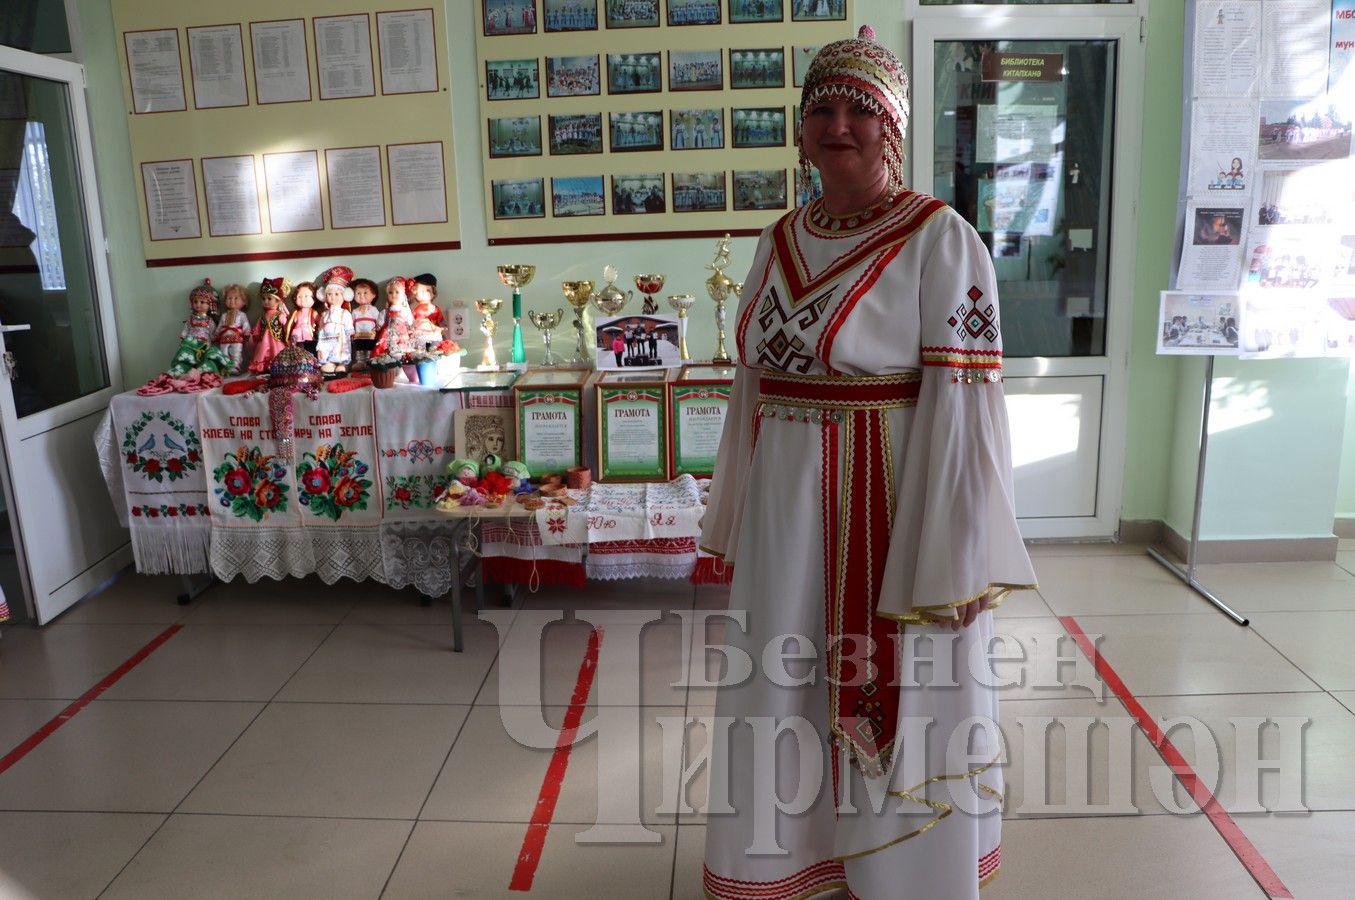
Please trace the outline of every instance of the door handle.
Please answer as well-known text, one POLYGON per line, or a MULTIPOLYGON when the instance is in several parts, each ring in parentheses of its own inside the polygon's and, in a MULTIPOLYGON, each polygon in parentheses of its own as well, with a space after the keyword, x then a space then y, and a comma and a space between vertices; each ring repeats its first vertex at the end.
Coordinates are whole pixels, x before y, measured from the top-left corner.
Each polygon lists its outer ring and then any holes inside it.
POLYGON ((0 325, 0 333, 22 332, 31 330, 31 324, 19 324, 15 325, 0 325))

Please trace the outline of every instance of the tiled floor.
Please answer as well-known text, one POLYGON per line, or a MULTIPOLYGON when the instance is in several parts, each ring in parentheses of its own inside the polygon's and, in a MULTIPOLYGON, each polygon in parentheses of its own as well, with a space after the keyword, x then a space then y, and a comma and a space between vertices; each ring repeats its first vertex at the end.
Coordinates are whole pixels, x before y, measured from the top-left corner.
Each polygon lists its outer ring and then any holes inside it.
MULTIPOLYGON (((722 627, 683 628, 726 603, 726 589, 657 582, 596 585, 581 594, 550 588, 467 625, 465 653, 450 652, 449 604, 421 607, 412 596, 378 586, 305 582, 217 585, 187 608, 176 605, 177 579, 127 576, 45 628, 5 627, 0 645, 0 759, 172 624, 181 630, 0 776, 0 898, 422 898, 538 896, 552 898, 701 898, 705 771, 681 775, 703 746, 715 691, 686 683, 721 658, 700 651, 702 630, 717 638, 722 627), (610 620, 578 737, 561 778, 555 747, 590 646, 591 627, 552 612, 607 609, 610 620), (539 794, 554 778, 559 796, 540 851, 521 866, 524 843, 541 833, 539 794), (640 635, 638 659, 626 658, 626 631, 640 635)), ((1266 896, 1231 848, 1181 789, 1171 789, 1162 760, 1066 633, 1064 616, 1076 621, 1150 715, 1173 726, 1170 738, 1203 777, 1217 770, 1217 799, 1296 898, 1349 897, 1349 857, 1355 842, 1355 653, 1355 542, 1344 541, 1336 564, 1204 566, 1200 579, 1253 621, 1248 630, 1233 625, 1132 546, 1035 546, 1041 591, 1011 597, 997 614, 996 629, 1031 652, 1026 662, 1001 662, 998 675, 1025 676, 1002 692, 1002 726, 1008 748, 1003 867, 984 897, 1241 898, 1266 896), (1266 759, 1301 760, 1301 776, 1263 768, 1266 759)))

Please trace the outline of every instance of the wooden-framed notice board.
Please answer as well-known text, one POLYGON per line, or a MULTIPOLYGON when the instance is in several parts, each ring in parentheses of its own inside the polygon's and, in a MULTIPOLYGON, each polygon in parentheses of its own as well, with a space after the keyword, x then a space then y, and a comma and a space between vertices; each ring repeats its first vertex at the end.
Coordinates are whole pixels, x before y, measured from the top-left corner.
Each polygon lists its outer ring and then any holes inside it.
POLYGON ((794 126, 803 75, 818 46, 852 35, 848 0, 469 0, 477 4, 477 60, 487 233, 491 244, 755 234, 796 202, 794 126))
POLYGON ((243 0, 213 8, 165 0, 112 0, 146 261, 149 266, 460 247, 453 153, 452 112, 445 37, 445 0, 375 0, 351 8, 318 0, 243 0))

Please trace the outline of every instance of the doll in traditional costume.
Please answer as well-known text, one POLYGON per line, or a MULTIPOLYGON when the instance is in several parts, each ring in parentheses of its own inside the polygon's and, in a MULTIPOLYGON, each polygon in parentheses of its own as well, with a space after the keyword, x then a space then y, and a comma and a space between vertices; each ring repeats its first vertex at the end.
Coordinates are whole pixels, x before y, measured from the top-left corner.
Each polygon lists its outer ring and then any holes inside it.
POLYGON ((413 327, 413 316, 409 306, 407 293, 409 281, 402 276, 396 276, 387 281, 387 292, 388 302, 383 314, 383 320, 375 353, 379 355, 383 353, 398 355, 414 350, 413 327))
POLYGON ((179 379, 194 369, 219 375, 229 374, 232 362, 212 341, 217 329, 216 313, 218 296, 209 279, 204 279, 203 284, 190 291, 190 316, 185 320, 180 336, 180 345, 167 372, 174 377, 179 379))
POLYGON ((352 343, 353 347, 353 369, 358 370, 364 369, 376 345, 383 322, 383 312, 375 305, 378 292, 376 283, 367 278, 357 278, 350 283, 354 295, 352 313, 354 328, 352 343))
POLYGON ((249 297, 244 286, 237 284, 230 284, 225 287, 222 293, 222 302, 226 309, 217 325, 213 342, 231 362, 230 374, 239 374, 242 370, 245 345, 250 335, 250 325, 246 312, 249 302, 249 297))
POLYGON ((411 311, 414 323, 413 332, 416 345, 423 347, 438 343, 446 338, 442 326, 443 320, 442 311, 435 305, 437 279, 431 274, 425 273, 412 278, 412 302, 411 311))
POLYGON ((249 368, 251 373, 262 374, 268 372, 273 359, 286 345, 285 338, 288 310, 283 300, 289 289, 289 285, 282 277, 262 280, 260 291, 263 314, 252 329, 254 349, 249 368))
POLYGON ((345 266, 334 266, 321 276, 325 309, 319 320, 315 352, 323 373, 327 375, 346 370, 352 359, 352 339, 355 329, 353 317, 349 309, 354 293, 349 284, 353 276, 352 270, 345 266))
POLYGON ((315 301, 315 284, 308 281, 299 284, 294 288, 292 296, 293 310, 287 322, 286 343, 300 346, 314 354, 316 349, 316 333, 319 323, 319 313, 314 309, 315 301))

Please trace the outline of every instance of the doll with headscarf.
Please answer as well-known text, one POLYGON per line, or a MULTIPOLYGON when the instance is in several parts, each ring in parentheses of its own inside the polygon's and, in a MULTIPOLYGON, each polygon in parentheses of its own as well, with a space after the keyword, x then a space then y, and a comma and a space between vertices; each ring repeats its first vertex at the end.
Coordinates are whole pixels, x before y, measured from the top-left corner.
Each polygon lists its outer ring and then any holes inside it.
POLYGON ((249 368, 251 373, 262 374, 268 372, 273 359, 286 345, 285 335, 288 312, 284 299, 291 286, 281 277, 262 280, 260 291, 263 314, 255 324, 251 334, 254 348, 249 368))
POLYGON ((184 321, 180 336, 180 344, 167 371, 173 377, 180 378, 195 369, 205 373, 223 375, 231 373, 232 361, 212 342, 217 329, 216 317, 218 296, 209 279, 204 279, 203 283, 190 292, 190 314, 184 321))

